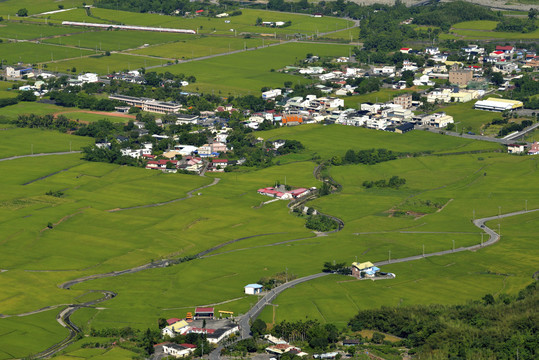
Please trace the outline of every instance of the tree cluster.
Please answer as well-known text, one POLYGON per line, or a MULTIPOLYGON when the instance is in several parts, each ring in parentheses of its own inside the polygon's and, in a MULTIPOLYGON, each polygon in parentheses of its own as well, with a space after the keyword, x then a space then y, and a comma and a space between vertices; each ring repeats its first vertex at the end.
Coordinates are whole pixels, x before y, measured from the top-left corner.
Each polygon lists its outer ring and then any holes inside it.
POLYGON ((55 101, 57 105, 67 107, 77 107, 87 109, 102 111, 114 111, 116 107, 126 105, 122 102, 103 98, 99 99, 95 97, 82 92, 77 93, 68 91, 52 91, 50 94, 50 99, 55 101))
POLYGON ((401 155, 387 149, 381 148, 379 149, 375 149, 363 150, 355 151, 351 149, 346 152, 344 158, 342 158, 342 164, 362 164, 371 165, 383 162, 397 159, 401 155))
POLYGON ((327 348, 329 344, 337 343, 339 332, 336 326, 332 324, 321 324, 316 320, 311 320, 291 322, 284 321, 275 325, 275 326, 272 330, 272 334, 277 337, 282 338, 289 342, 302 341, 308 342, 310 347, 317 350, 323 351, 327 348))
POLYGON ((539 287, 536 281, 514 296, 503 294, 496 298, 489 293, 480 300, 461 305, 439 305, 396 307, 384 307, 377 309, 360 311, 349 323, 352 331, 370 329, 392 334, 403 338, 402 344, 418 354, 423 358, 434 358, 475 359, 495 358, 500 359, 515 359, 517 352, 519 358, 523 360, 536 359, 538 354, 537 342, 539 341, 539 316, 535 310, 539 299, 539 287))
POLYGON ((514 17, 509 18, 505 17, 499 22, 494 30, 500 32, 508 32, 531 33, 537 29, 537 25, 535 24, 535 20, 531 19, 522 19, 514 17))
POLYGON ((520 123, 521 124, 512 122, 505 125, 499 130, 498 135, 499 137, 503 137, 513 132, 517 131, 521 131, 527 127, 532 125, 534 121, 528 120, 524 120, 520 123))
POLYGON ((382 180, 372 181, 363 181, 362 186, 368 189, 369 188, 375 187, 382 188, 392 188, 397 189, 402 186, 406 183, 406 179, 398 177, 399 176, 392 176, 389 180, 381 179, 382 180))
POLYGON ((350 268, 345 264, 347 263, 340 263, 324 262, 323 268, 322 270, 323 272, 334 273, 345 275, 349 275, 352 273, 350 268))
POLYGON ((317 215, 312 215, 307 218, 305 226, 310 229, 321 232, 325 232, 337 229, 339 225, 337 221, 326 215, 319 214, 317 215))
POLYGON ((66 117, 62 115, 56 116, 49 114, 43 116, 34 114, 23 114, 19 115, 17 119, 11 122, 18 127, 33 128, 52 129, 60 131, 65 132, 76 129, 78 125, 74 120, 70 120, 66 117))

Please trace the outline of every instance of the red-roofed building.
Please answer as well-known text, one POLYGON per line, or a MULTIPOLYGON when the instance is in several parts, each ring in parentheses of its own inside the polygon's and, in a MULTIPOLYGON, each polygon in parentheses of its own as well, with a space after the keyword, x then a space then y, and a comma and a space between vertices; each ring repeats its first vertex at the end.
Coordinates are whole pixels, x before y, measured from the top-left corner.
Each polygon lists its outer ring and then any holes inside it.
POLYGON ((197 319, 213 319, 214 317, 214 308, 212 307, 197 307, 195 310, 195 314, 194 318, 197 319))
POLYGON ((169 326, 170 325, 171 325, 181 320, 177 318, 171 318, 166 320, 169 326))
POLYGON ((170 164, 174 167, 172 168, 177 168, 178 164, 178 160, 170 160, 162 159, 160 160, 156 160, 158 161, 152 160, 147 162, 146 169, 148 169, 167 170, 167 163, 172 163, 170 164))
POLYGON ((501 51, 507 54, 512 54, 514 52, 515 48, 512 46, 496 46, 495 50, 497 51, 501 51))
POLYGON ((402 53, 408 54, 412 49, 413 48, 401 48, 400 51, 402 53))
POLYGON ((184 343, 179 345, 182 346, 186 348, 196 349, 198 347, 196 346, 197 345, 184 343))

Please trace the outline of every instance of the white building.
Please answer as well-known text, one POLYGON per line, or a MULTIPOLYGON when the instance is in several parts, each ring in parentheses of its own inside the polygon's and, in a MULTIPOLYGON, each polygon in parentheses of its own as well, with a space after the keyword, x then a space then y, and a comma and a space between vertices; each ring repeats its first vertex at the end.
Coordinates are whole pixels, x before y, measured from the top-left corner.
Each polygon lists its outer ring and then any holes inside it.
POLYGON ((163 353, 166 355, 175 356, 173 357, 179 358, 186 357, 190 355, 191 353, 195 351, 196 347, 195 345, 187 344, 181 344, 181 345, 173 343, 169 343, 167 344, 163 344, 163 353))
POLYGON ((256 295, 261 293, 262 291, 263 286, 259 284, 249 284, 245 286, 244 289, 245 294, 252 295, 256 295))
POLYGON ((99 81, 98 75, 95 73, 85 73, 87 74, 79 75, 77 80, 83 83, 94 83, 99 81))
POLYGON ((273 89, 262 93, 262 98, 265 100, 273 99, 274 98, 282 94, 282 93, 281 89, 273 89))

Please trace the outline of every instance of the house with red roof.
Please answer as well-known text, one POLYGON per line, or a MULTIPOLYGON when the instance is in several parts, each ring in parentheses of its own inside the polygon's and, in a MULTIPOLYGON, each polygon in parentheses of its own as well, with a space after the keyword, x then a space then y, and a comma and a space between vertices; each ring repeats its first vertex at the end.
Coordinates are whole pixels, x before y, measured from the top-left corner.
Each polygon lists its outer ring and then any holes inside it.
POLYGON ((407 54, 413 49, 411 48, 401 48, 400 51, 402 53, 407 54))
POLYGON ((513 46, 496 46, 495 51, 501 51, 505 53, 506 54, 513 54, 513 53, 515 49, 513 46))
POLYGON ((280 185, 282 186, 276 187, 278 188, 270 187, 262 188, 257 191, 259 194, 276 198, 282 200, 287 200, 296 199, 304 196, 308 194, 311 190, 304 188, 299 188, 292 190, 286 190, 284 186, 280 185))
POLYGON ((208 171, 217 172, 223 172, 226 167, 228 166, 229 162, 229 160, 227 159, 212 159, 212 161, 208 169, 208 171))
POLYGON ((146 165, 146 169, 160 170, 164 172, 176 172, 178 167, 178 161, 176 160, 160 159, 162 160, 152 160, 148 161, 146 165))
POLYGON ((195 351, 196 347, 195 345, 189 344, 162 343, 164 344, 160 344, 158 345, 162 346, 163 352, 166 355, 174 356, 176 358, 181 358, 186 357, 190 355, 195 351))
POLYGON ((531 146, 530 150, 528 151, 528 155, 538 155, 539 153, 539 142, 535 141, 531 146))

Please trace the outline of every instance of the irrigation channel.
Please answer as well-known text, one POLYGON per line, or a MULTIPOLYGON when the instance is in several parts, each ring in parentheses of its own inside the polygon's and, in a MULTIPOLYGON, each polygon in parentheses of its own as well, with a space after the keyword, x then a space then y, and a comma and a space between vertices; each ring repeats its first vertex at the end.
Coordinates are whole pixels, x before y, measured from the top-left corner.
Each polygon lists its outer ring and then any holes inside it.
MULTIPOLYGON (((69 336, 60 342, 41 352, 31 357, 37 359, 48 358, 62 350, 72 343, 81 331, 69 318, 77 310, 84 307, 89 307, 113 298, 118 294, 111 291, 102 290, 103 297, 99 299, 80 304, 59 305, 45 308, 29 313, 11 316, 22 316, 48 310, 55 307, 66 306, 57 316, 57 321, 69 331, 69 336)), ((539 209, 533 209, 514 212, 473 220, 474 225, 489 235, 489 239, 481 244, 449 250, 413 256, 397 259, 375 262, 376 266, 413 261, 434 256, 441 256, 464 251, 475 251, 494 244, 500 240, 500 235, 484 224, 489 221, 535 212, 539 209)), ((271 290, 267 293, 245 314, 239 318, 240 334, 239 340, 250 338, 250 321, 258 316, 266 305, 270 304, 283 291, 296 285, 305 282, 329 275, 331 273, 318 273, 290 281, 271 290)), ((73 285, 96 279, 134 273, 144 270, 165 267, 175 263, 181 263, 176 259, 169 259, 147 264, 126 270, 89 276, 67 282, 60 285, 61 289, 70 289, 73 285)), ((209 253, 232 243, 240 241, 257 236, 270 235, 262 234, 232 240, 199 253, 192 258, 201 258, 209 253)), ((210 355, 210 360, 219 360, 222 346, 218 346, 210 355)))

